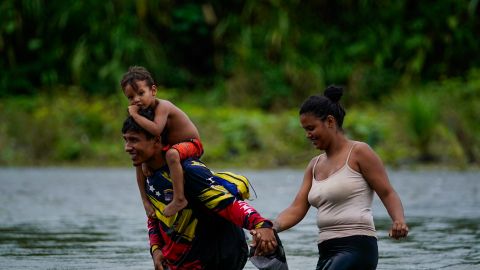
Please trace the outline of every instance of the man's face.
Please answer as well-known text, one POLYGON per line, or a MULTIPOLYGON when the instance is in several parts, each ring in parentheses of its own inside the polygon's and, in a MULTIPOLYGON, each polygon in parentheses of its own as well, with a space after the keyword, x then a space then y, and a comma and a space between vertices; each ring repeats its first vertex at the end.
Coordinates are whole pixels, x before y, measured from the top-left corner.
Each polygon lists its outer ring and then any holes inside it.
POLYGON ((130 155, 132 162, 134 166, 138 166, 145 162, 151 159, 155 153, 155 149, 154 145, 156 140, 155 138, 147 139, 145 134, 139 132, 129 131, 125 133, 124 132, 123 136, 125 143, 125 151, 130 155))

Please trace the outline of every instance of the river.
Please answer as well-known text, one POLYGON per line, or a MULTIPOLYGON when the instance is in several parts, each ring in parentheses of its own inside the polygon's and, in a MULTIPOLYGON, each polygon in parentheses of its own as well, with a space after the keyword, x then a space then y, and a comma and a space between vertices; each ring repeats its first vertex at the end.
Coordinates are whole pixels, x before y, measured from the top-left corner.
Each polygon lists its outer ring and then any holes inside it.
MULTIPOLYGON (((139 197, 133 169, 9 168, 0 168, 0 269, 154 269, 149 253, 144 213, 139 197)), ((402 199, 410 232, 408 239, 399 241, 389 239, 387 231, 390 224, 388 214, 379 199, 375 196, 373 209, 379 241, 379 260, 378 269, 480 269, 480 172, 418 171, 389 171, 390 180, 402 199)), ((232 171, 248 176, 253 184, 259 198, 249 202, 266 217, 274 217, 291 202, 302 180, 303 172, 296 170, 280 170, 250 171, 237 169, 232 171)), ((317 259, 315 209, 311 208, 305 219, 295 227, 280 234, 286 250, 288 264, 291 270, 315 269, 317 259)), ((256 269, 249 261, 244 269, 256 269)))

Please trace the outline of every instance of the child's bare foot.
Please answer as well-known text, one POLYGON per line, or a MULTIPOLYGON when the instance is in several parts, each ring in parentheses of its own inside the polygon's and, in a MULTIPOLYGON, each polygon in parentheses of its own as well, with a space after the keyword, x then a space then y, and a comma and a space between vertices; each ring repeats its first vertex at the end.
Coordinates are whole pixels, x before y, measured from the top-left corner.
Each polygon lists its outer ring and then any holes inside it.
POLYGON ((163 212, 163 214, 167 217, 173 216, 174 215, 179 211, 186 207, 188 203, 189 202, 185 199, 174 199, 166 206, 163 212))

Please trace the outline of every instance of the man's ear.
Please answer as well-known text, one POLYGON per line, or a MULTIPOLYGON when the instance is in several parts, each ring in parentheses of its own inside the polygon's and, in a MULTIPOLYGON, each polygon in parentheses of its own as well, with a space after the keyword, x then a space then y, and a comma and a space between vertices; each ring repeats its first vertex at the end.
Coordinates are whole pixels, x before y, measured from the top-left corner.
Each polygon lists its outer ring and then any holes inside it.
POLYGON ((153 139, 155 144, 161 146, 159 147, 163 147, 162 140, 161 141, 161 136, 155 136, 153 139))

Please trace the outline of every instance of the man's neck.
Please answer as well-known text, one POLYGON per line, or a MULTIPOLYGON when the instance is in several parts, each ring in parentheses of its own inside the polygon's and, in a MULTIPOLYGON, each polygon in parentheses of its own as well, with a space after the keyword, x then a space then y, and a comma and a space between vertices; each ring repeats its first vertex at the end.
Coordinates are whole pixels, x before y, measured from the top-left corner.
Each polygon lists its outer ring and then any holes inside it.
POLYGON ((167 165, 164 158, 162 153, 157 153, 148 161, 146 162, 149 167, 153 170, 157 170, 167 165))

